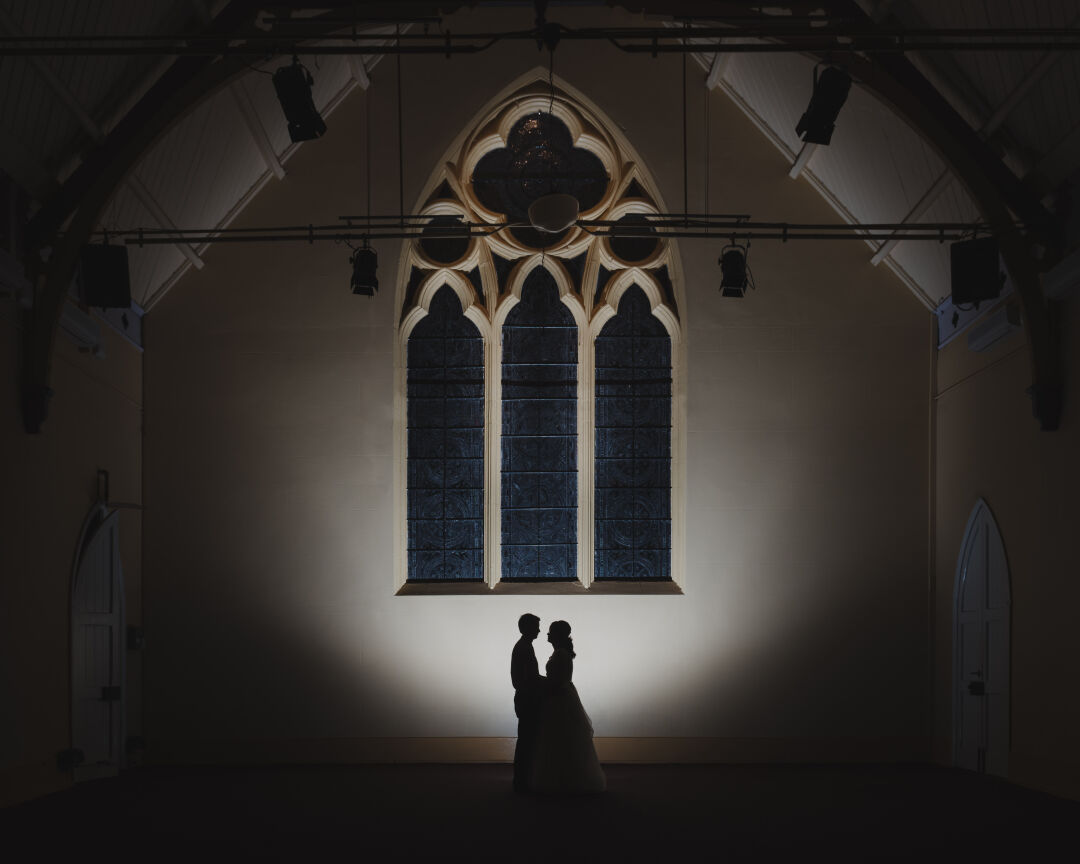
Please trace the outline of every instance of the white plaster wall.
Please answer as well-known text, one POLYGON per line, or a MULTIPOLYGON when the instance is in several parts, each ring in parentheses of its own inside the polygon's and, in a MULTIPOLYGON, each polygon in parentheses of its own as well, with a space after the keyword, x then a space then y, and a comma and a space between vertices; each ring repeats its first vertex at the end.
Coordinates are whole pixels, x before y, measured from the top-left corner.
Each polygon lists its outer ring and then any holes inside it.
MULTIPOLYGON (((82 524, 97 496, 97 470, 108 470, 111 502, 139 503, 141 483, 142 362, 137 350, 101 323, 103 357, 81 352, 60 332, 54 344, 50 382, 54 392, 41 433, 26 434, 20 413, 21 355, 25 336, 17 305, 7 302, 0 307, 0 399, 0 535, 0 683, 5 694, 0 715, 0 807, 65 788, 71 784, 71 774, 57 769, 57 753, 70 747, 70 610, 72 562, 82 524)), ((141 522, 138 510, 123 509, 120 516, 120 553, 124 572, 126 621, 133 626, 141 625, 141 522)), ((127 700, 129 734, 140 734, 140 686, 137 654, 128 657, 127 700)))
MULTIPOLYGON (((1018 331, 983 354, 970 353, 960 338, 941 351, 938 370, 936 410, 935 627, 936 631, 935 758, 951 762, 953 693, 953 598, 955 574, 968 514, 980 496, 990 505, 1004 541, 1011 584, 1011 693, 1009 778, 1016 782, 1080 800, 1080 741, 1074 733, 1080 720, 1080 698, 1073 687, 1061 687, 1062 658, 1076 656, 1078 637, 1071 617, 1080 596, 1072 540, 1080 512, 1076 492, 1080 481, 1080 348, 1073 337, 1063 341, 1064 411, 1058 431, 1042 432, 1032 412, 1028 390, 1033 379, 1024 331, 1018 331)), ((1080 327, 1080 306, 1074 300, 1060 311, 1062 332, 1075 335, 1080 327)))
MULTIPOLYGON (((205 270, 188 274, 146 319, 145 535, 146 733, 150 754, 156 742, 328 739, 374 736, 509 736, 515 733, 508 660, 521 612, 569 620, 575 632, 577 685, 599 736, 924 739, 927 733, 927 407, 930 328, 927 313, 889 273, 870 267, 863 243, 755 243, 749 259, 760 289, 740 302, 717 294, 719 240, 682 242, 687 333, 686 592, 684 596, 393 596, 393 350, 396 243, 379 243, 381 291, 373 300, 350 295, 345 247, 221 245, 207 251, 205 270)), ((603 109, 636 147, 673 210, 682 207, 681 59, 630 56, 603 44, 565 43, 556 53, 556 71, 603 109)), ((461 127, 507 83, 543 59, 530 44, 513 44, 472 57, 404 58, 406 208, 461 127)), ((286 179, 269 184, 236 225, 318 223, 363 210, 363 92, 355 91, 329 119, 327 137, 304 146, 290 162, 286 179)), ((710 96, 712 209, 770 220, 832 221, 834 215, 805 182, 789 180, 781 157, 724 96, 710 96)), ((375 211, 398 210, 394 61, 377 66, 372 87, 375 211)), ((704 75, 690 63, 690 210, 702 208, 704 75)), ((463 14, 460 27, 527 26, 514 9, 500 19, 463 14)))

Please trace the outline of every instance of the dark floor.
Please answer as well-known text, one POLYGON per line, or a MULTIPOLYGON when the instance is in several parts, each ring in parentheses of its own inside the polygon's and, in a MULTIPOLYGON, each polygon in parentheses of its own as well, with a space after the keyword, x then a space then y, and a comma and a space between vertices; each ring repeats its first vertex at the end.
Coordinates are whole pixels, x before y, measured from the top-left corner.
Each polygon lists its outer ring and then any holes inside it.
POLYGON ((509 765, 399 765, 197 769, 140 769, 0 811, 0 837, 95 845, 113 860, 165 860, 180 855, 200 861, 265 859, 386 861, 483 860, 554 862, 567 860, 622 861, 808 860, 911 861, 1077 860, 1080 804, 965 772, 929 766, 854 766, 607 765, 609 792, 599 796, 571 798, 522 797, 511 793, 509 765))

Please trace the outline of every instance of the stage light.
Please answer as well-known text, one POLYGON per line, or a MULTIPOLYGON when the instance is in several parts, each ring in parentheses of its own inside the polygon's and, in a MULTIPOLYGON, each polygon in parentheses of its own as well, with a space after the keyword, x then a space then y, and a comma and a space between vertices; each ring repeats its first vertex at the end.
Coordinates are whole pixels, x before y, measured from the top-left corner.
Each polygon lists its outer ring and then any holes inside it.
POLYGON ((273 82, 277 96, 287 119, 290 138, 294 142, 310 140, 321 137, 326 131, 326 125, 314 105, 311 89, 313 84, 313 78, 305 67, 300 63, 298 58, 294 56, 291 65, 278 68, 273 75, 273 82))
POLYGON ((732 244, 723 250, 718 262, 722 272, 721 287, 721 296, 740 298, 744 297, 747 288, 750 284, 746 262, 747 248, 732 244))
POLYGON ((128 250, 125 245, 111 245, 107 243, 101 244, 91 244, 81 250, 76 280, 80 301, 86 305, 104 308, 118 308, 125 309, 131 306, 131 301, 128 250))
POLYGON ((952 243, 950 249, 951 298, 954 305, 976 303, 997 298, 1001 291, 1004 278, 1000 268, 997 242, 991 235, 952 243))
POLYGON ((843 71, 834 67, 826 67, 819 75, 815 66, 813 93, 807 109, 798 122, 795 130, 805 143, 826 145, 830 143, 838 113, 846 100, 851 84, 851 78, 843 71))
POLYGON ((377 270, 377 254, 375 250, 366 246, 355 251, 351 259, 353 270, 351 280, 352 293, 356 295, 374 296, 378 289, 377 270))
POLYGON ((575 197, 569 194, 553 193, 538 198, 529 205, 528 214, 532 227, 541 232, 553 234, 557 234, 564 231, 575 223, 579 214, 579 203, 575 197))

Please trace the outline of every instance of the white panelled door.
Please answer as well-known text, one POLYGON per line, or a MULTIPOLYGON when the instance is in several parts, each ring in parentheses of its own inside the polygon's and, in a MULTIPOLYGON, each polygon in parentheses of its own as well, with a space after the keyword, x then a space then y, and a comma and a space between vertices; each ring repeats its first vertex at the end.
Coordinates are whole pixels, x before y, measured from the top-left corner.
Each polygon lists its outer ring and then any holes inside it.
POLYGON ((122 575, 120 562, 118 513, 114 511, 103 519, 85 543, 76 573, 71 599, 72 645, 72 747, 82 751, 83 759, 75 775, 81 779, 116 773, 120 765, 122 752, 124 704, 122 688, 124 667, 122 575))
POLYGON ((988 506, 980 498, 970 516, 958 560, 954 598, 954 760, 957 766, 1007 777, 1010 728, 1010 590, 1008 566, 1001 535, 988 506))

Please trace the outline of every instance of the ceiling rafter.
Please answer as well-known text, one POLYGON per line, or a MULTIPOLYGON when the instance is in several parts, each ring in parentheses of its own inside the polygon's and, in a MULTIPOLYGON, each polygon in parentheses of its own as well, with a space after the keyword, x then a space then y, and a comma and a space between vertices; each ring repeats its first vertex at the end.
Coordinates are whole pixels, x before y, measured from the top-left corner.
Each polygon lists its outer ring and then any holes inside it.
MULTIPOLYGON (((247 69, 243 59, 231 57, 179 57, 85 159, 52 199, 46 202, 29 224, 27 233, 30 250, 26 262, 39 286, 23 332, 22 407, 24 427, 30 433, 39 432, 48 412, 53 344, 60 312, 81 251, 98 221, 103 207, 152 142, 209 95, 247 69), (46 265, 42 265, 35 249, 52 244, 52 252, 46 265), (66 231, 58 237, 58 229, 67 221, 66 231)), ((214 21, 211 29, 224 38, 252 21, 257 10, 254 3, 233 0, 214 21)))
MULTIPOLYGON (((103 131, 97 122, 90 116, 70 89, 52 70, 41 56, 28 56, 28 61, 37 74, 72 113, 86 132, 96 141, 100 141, 103 136, 103 131)), ((22 37, 26 35, 18 25, 3 8, 0 8, 0 28, 8 35, 14 37, 22 37)))
MULTIPOLYGON (((1026 303, 1036 303, 1038 275, 1032 257, 1032 241, 1011 230, 1011 207, 1032 231, 1053 246, 1052 222, 1039 201, 977 136, 948 102, 905 57, 879 56, 873 62, 847 53, 838 57, 820 49, 814 56, 847 68, 917 128, 944 154, 946 163, 958 164, 958 174, 986 216, 1007 231, 1005 255, 1022 270, 1020 292, 1026 303)), ((88 214, 93 210, 95 219, 104 203, 103 190, 111 191, 150 143, 182 113, 203 95, 242 71, 243 61, 191 57, 178 59, 76 171, 36 216, 30 230, 39 241, 51 236, 72 213, 75 217, 50 260, 46 300, 51 302, 63 275, 69 275, 75 256, 70 238, 89 234, 88 214), (164 118, 146 103, 153 94, 168 100, 171 117, 164 118), (199 79, 185 83, 177 78, 178 68, 199 79)), ((673 3, 620 4, 663 15, 679 15, 691 7, 714 20, 717 16, 747 14, 745 3, 673 3)), ((1036 375, 1036 404, 1044 421, 1051 416, 1054 381, 1045 346, 1034 347, 1036 375)), ((256 4, 247 0, 234 0, 220 15, 218 24, 231 17, 235 27, 214 34, 224 45, 240 26, 252 26, 256 4)), ((24 393, 43 402, 48 376, 48 355, 42 364, 39 347, 35 368, 31 369, 24 393)), ((812 6, 851 18, 851 0, 820 0, 816 2, 778 4, 810 11, 812 6)), ((1027 317, 1036 335, 1031 342, 1042 341, 1048 323, 1044 308, 1027 317)), ((35 333, 50 345, 55 323, 36 323, 35 333)), ((810 45, 797 36, 786 38, 787 50, 805 51, 810 45)), ((37 318, 47 318, 48 301, 37 318)), ((323 2, 320 7, 351 5, 323 2)))
MULTIPOLYGON (((716 85, 753 124, 788 160, 795 161, 798 155, 789 148, 783 138, 731 84, 726 77, 720 76, 716 85)), ((859 221, 836 195, 808 169, 804 177, 829 205, 847 223, 857 225, 859 221)), ((897 261, 888 258, 887 265, 920 303, 929 311, 933 311, 936 303, 897 261)), ((710 69, 709 55, 699 53, 694 55, 703 69, 710 69)), ((725 74, 735 67, 738 59, 737 55, 730 55, 730 61, 725 67, 725 74)), ((874 241, 866 238, 868 244, 872 245, 874 241)))
MULTIPOLYGON (((132 171, 125 180, 125 185, 135 196, 158 224, 160 228, 172 231, 179 231, 178 227, 136 173, 132 171)), ((193 247, 188 243, 182 240, 177 240, 172 243, 196 269, 202 269, 205 263, 193 247)))
POLYGON ((367 90, 371 83, 370 77, 362 59, 359 55, 348 55, 347 58, 348 65, 352 78, 361 89, 367 90))
MULTIPOLYGON (((949 100, 906 55, 883 53, 864 58, 850 52, 831 54, 826 51, 808 51, 811 56, 844 69, 867 90, 889 106, 932 145, 964 186, 993 230, 1023 307, 1033 382, 1030 391, 1035 415, 1044 431, 1058 428, 1062 411, 1063 380, 1055 309, 1049 307, 1041 287, 1040 269, 1060 257, 1060 227, 1034 191, 1022 182, 972 127, 949 100), (1025 225, 1025 232, 1016 228, 1013 213, 1025 225), (1043 264, 1036 259, 1036 247, 1043 249, 1043 264)), ((827 13, 873 25, 873 20, 855 0, 833 0, 823 3, 827 13)), ((715 2, 706 17, 715 21, 745 13, 744 5, 733 2, 715 2)), ((664 4, 664 14, 691 15, 703 5, 692 2, 664 4)), ((659 4, 637 3, 643 12, 661 12, 659 4)), ((798 38, 779 37, 781 42, 798 43, 798 38)))
POLYGON ((819 145, 812 142, 803 142, 802 146, 799 151, 787 175, 793 179, 798 178, 802 172, 807 166, 819 145))
MULTIPOLYGON (((1031 394, 1033 411, 1043 430, 1057 430, 1062 415, 1063 377, 1057 310, 1049 305, 1041 287, 1040 270, 1061 256, 1059 226, 1035 193, 1011 171, 949 101, 906 56, 881 55, 868 59, 848 55, 835 60, 927 138, 939 151, 991 227, 1022 305, 1032 377, 1031 394), (1021 231, 1014 224, 1013 213, 1021 220, 1027 230, 1021 231), (1044 249, 1044 262, 1036 259, 1036 247, 1044 249)), ((860 13, 858 4, 846 3, 849 12, 860 13)))
MULTIPOLYGON (((865 57, 849 52, 832 52, 809 48, 804 53, 820 61, 846 68, 861 85, 889 105, 946 157, 945 161, 959 160, 969 166, 968 174, 984 176, 998 188, 1001 198, 1033 230, 1047 230, 1053 219, 1039 201, 1002 160, 978 135, 950 102, 905 55, 887 52, 865 57), (890 94, 898 97, 909 88, 928 99, 921 111, 903 110, 890 98, 890 94)), ((736 0, 719 0, 709 3, 695 1, 664 3, 655 0, 622 5, 645 13, 679 17, 693 17, 721 24, 728 18, 739 18, 747 14, 747 5, 736 0)), ((776 3, 776 7, 804 10, 814 5, 830 16, 873 26, 873 22, 854 0, 821 0, 817 4, 789 1, 776 3)), ((796 48, 805 41, 798 36, 777 36, 773 41, 796 48)))
MULTIPOLYGON (((272 169, 268 169, 245 195, 240 198, 218 223, 217 228, 227 227, 246 207, 274 173, 272 169)), ((149 296, 145 297, 141 304, 147 311, 167 293, 187 271, 189 264, 182 261, 177 269, 160 284, 149 296)), ((360 86, 362 90, 366 86, 358 79, 356 71, 351 69, 352 74, 345 87, 325 105, 321 112, 326 119, 353 87, 360 86)), ((376 54, 369 59, 366 67, 357 56, 358 69, 364 72, 370 86, 370 72, 382 58, 376 54)), ((284 165, 301 143, 293 143, 277 157, 284 172, 284 165)), ((393 26, 379 28, 367 28, 366 33, 385 33, 387 42, 394 38, 393 26)), ((242 81, 237 81, 229 87, 239 87, 246 93, 242 81)), ((198 249, 204 253, 206 244, 199 243, 198 249)), ((405 32, 413 25, 406 25, 401 32, 405 32)), ((260 118, 259 126, 265 129, 260 118)))
MULTIPOLYGON (((1034 86, 1050 71, 1060 58, 1059 54, 1049 53, 1034 67, 990 116, 980 130, 980 135, 989 140, 1003 124, 1034 86)), ((949 187, 953 179, 952 173, 947 167, 902 220, 904 223, 914 222, 921 218, 949 187)), ((903 241, 903 236, 899 235, 882 244, 871 259, 871 264, 877 265, 903 241)))
POLYGON ((937 90, 903 57, 877 57, 874 62, 847 56, 842 62, 853 76, 872 83, 873 90, 937 147, 966 188, 995 235, 1022 304, 1033 380, 1031 391, 1034 412, 1044 430, 1057 429, 1061 418, 1063 387, 1060 350, 1054 311, 1049 306, 1041 288, 1040 265, 1035 256, 1036 245, 1045 248, 1048 262, 1060 256, 1059 226, 1038 199, 990 150, 937 90), (1026 232, 1019 231, 1013 222, 1013 211, 1025 226, 1026 232))
POLYGON ((38 200, 44 200, 56 192, 59 187, 56 177, 41 164, 36 154, 32 153, 24 143, 16 138, 5 128, 0 127, 0 164, 5 172, 12 176, 25 190, 38 200))
POLYGON ((731 60, 732 54, 725 52, 717 52, 713 57, 712 61, 709 67, 705 85, 709 90, 715 89, 724 77, 731 60))
POLYGON ((274 149, 273 145, 252 101, 246 90, 239 81, 230 85, 228 89, 255 144, 266 165, 278 179, 283 179, 286 173, 282 163, 274 149))
MULTIPOLYGON (((976 84, 956 60, 948 54, 939 52, 930 53, 917 51, 909 53, 908 58, 933 85, 974 128, 983 128, 993 116, 995 109, 986 99, 976 84)), ((927 22, 909 0, 895 0, 886 7, 897 22, 909 29, 928 28, 927 22)), ((1022 144, 1003 128, 996 143, 1007 156, 1023 164, 1030 162, 1022 144)), ((1056 52, 1050 52, 1050 56, 1058 56, 1056 52)))
POLYGON ((1025 177, 1025 182, 1038 194, 1046 194, 1052 191, 1076 171, 1080 163, 1080 126, 1077 126, 1046 153, 1025 177))
MULTIPOLYGON (((279 179, 283 179, 286 172, 259 117, 256 109, 242 83, 238 81, 229 85, 228 89, 236 105, 253 141, 267 167, 279 179)), ((219 2, 216 9, 213 13, 203 0, 190 0, 192 6, 198 19, 203 26, 208 26, 224 4, 219 2)))
MULTIPOLYGON (((99 145, 106 139, 104 129, 82 104, 70 87, 55 74, 42 58, 32 56, 28 58, 33 69, 72 114, 95 144, 99 145)), ((133 171, 125 180, 125 184, 142 204, 161 228, 175 229, 176 225, 163 208, 133 171)), ((198 270, 205 264, 192 247, 184 242, 176 242, 176 247, 198 270)), ((19 36, 24 35, 18 25, 0 8, 0 26, 11 35, 19 36)))

